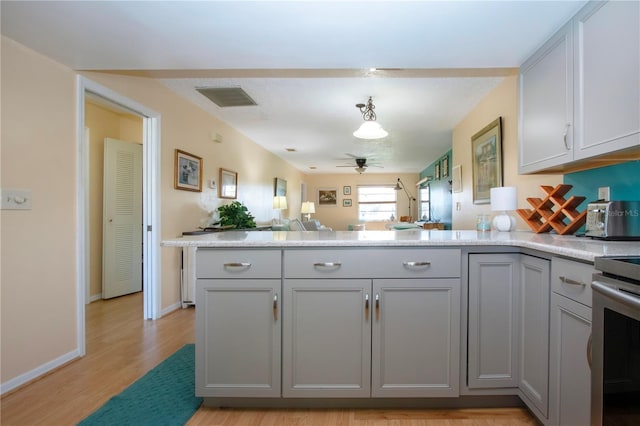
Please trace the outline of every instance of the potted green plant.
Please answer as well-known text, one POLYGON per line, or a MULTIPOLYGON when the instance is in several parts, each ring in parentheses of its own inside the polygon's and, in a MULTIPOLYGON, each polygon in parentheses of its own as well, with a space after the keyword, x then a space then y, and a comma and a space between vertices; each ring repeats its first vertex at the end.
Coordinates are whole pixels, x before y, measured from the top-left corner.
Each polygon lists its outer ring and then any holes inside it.
POLYGON ((218 208, 221 227, 228 227, 232 226, 236 229, 256 228, 256 224, 253 216, 241 202, 235 201, 227 205, 223 205, 218 208))

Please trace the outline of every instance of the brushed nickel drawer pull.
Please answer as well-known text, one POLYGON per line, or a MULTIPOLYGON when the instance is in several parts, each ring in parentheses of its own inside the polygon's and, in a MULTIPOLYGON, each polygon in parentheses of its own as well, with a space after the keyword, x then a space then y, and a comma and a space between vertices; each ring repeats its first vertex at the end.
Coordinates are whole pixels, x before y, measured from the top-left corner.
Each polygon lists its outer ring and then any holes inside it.
POLYGON ((369 314, 369 293, 365 294, 365 320, 368 320, 369 314))
POLYGON ((317 262, 312 265, 315 267, 341 267, 341 262, 317 262))
POLYGON ((380 294, 376 293, 375 298, 375 302, 376 318, 376 322, 379 318, 379 306, 380 300, 379 295, 380 294))
POLYGON ((587 344, 586 353, 588 365, 591 370, 592 366, 592 334, 590 334, 587 344))
POLYGON ((251 267, 251 263, 247 262, 228 262, 230 263, 225 263, 224 266, 226 268, 237 268, 241 267, 243 268, 247 268, 251 267))
POLYGON ((273 299, 273 313, 274 321, 277 321, 278 317, 278 296, 276 292, 273 299))
POLYGON ((559 278, 561 282, 572 285, 581 286, 586 286, 586 284, 582 282, 574 280, 573 279, 562 276, 559 277, 559 278))
POLYGON ((431 262, 425 261, 405 261, 404 260, 403 265, 407 267, 411 267, 430 266, 431 264, 431 262))

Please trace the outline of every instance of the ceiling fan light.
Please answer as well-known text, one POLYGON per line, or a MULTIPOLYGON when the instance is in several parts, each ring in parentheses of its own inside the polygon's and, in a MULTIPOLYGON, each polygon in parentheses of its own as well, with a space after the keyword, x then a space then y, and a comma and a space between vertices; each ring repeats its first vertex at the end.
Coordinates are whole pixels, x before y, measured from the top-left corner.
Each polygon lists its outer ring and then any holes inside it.
POLYGON ((356 137, 362 139, 379 139, 388 136, 388 132, 384 130, 380 124, 375 121, 366 121, 352 134, 356 137))
POLYGON ((366 168, 364 167, 356 167, 354 170, 358 172, 360 174, 364 173, 366 170, 366 168))

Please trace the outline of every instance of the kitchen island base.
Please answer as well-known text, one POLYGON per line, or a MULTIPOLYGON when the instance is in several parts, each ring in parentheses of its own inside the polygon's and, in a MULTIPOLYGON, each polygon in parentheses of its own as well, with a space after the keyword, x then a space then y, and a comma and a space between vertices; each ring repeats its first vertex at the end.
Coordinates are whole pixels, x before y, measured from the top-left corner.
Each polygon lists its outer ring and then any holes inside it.
POLYGON ((207 397, 203 398, 203 406, 213 408, 388 408, 423 408, 437 409, 460 408, 502 408, 525 407, 521 399, 516 395, 501 395, 497 396, 463 396, 452 398, 227 398, 207 397))

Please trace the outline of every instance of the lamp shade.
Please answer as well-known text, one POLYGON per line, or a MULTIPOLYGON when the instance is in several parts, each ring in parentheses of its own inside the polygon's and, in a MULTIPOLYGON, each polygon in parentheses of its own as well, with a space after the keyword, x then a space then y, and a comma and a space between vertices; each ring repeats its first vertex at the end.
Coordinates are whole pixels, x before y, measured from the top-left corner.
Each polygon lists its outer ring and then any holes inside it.
POLYGON ((287 203, 286 196, 274 196, 273 203, 273 208, 276 209, 280 210, 287 209, 287 203))
POLYGON ((490 195, 491 211, 513 211, 517 209, 517 187, 496 187, 490 189, 490 195))
POLYGON ((388 136, 388 132, 385 131, 380 124, 375 121, 366 121, 352 134, 356 137, 362 139, 379 139, 388 136))
POLYGON ((311 214, 315 213, 315 206, 313 202, 310 202, 306 201, 308 202, 303 202, 301 206, 301 213, 304 214, 311 214))

